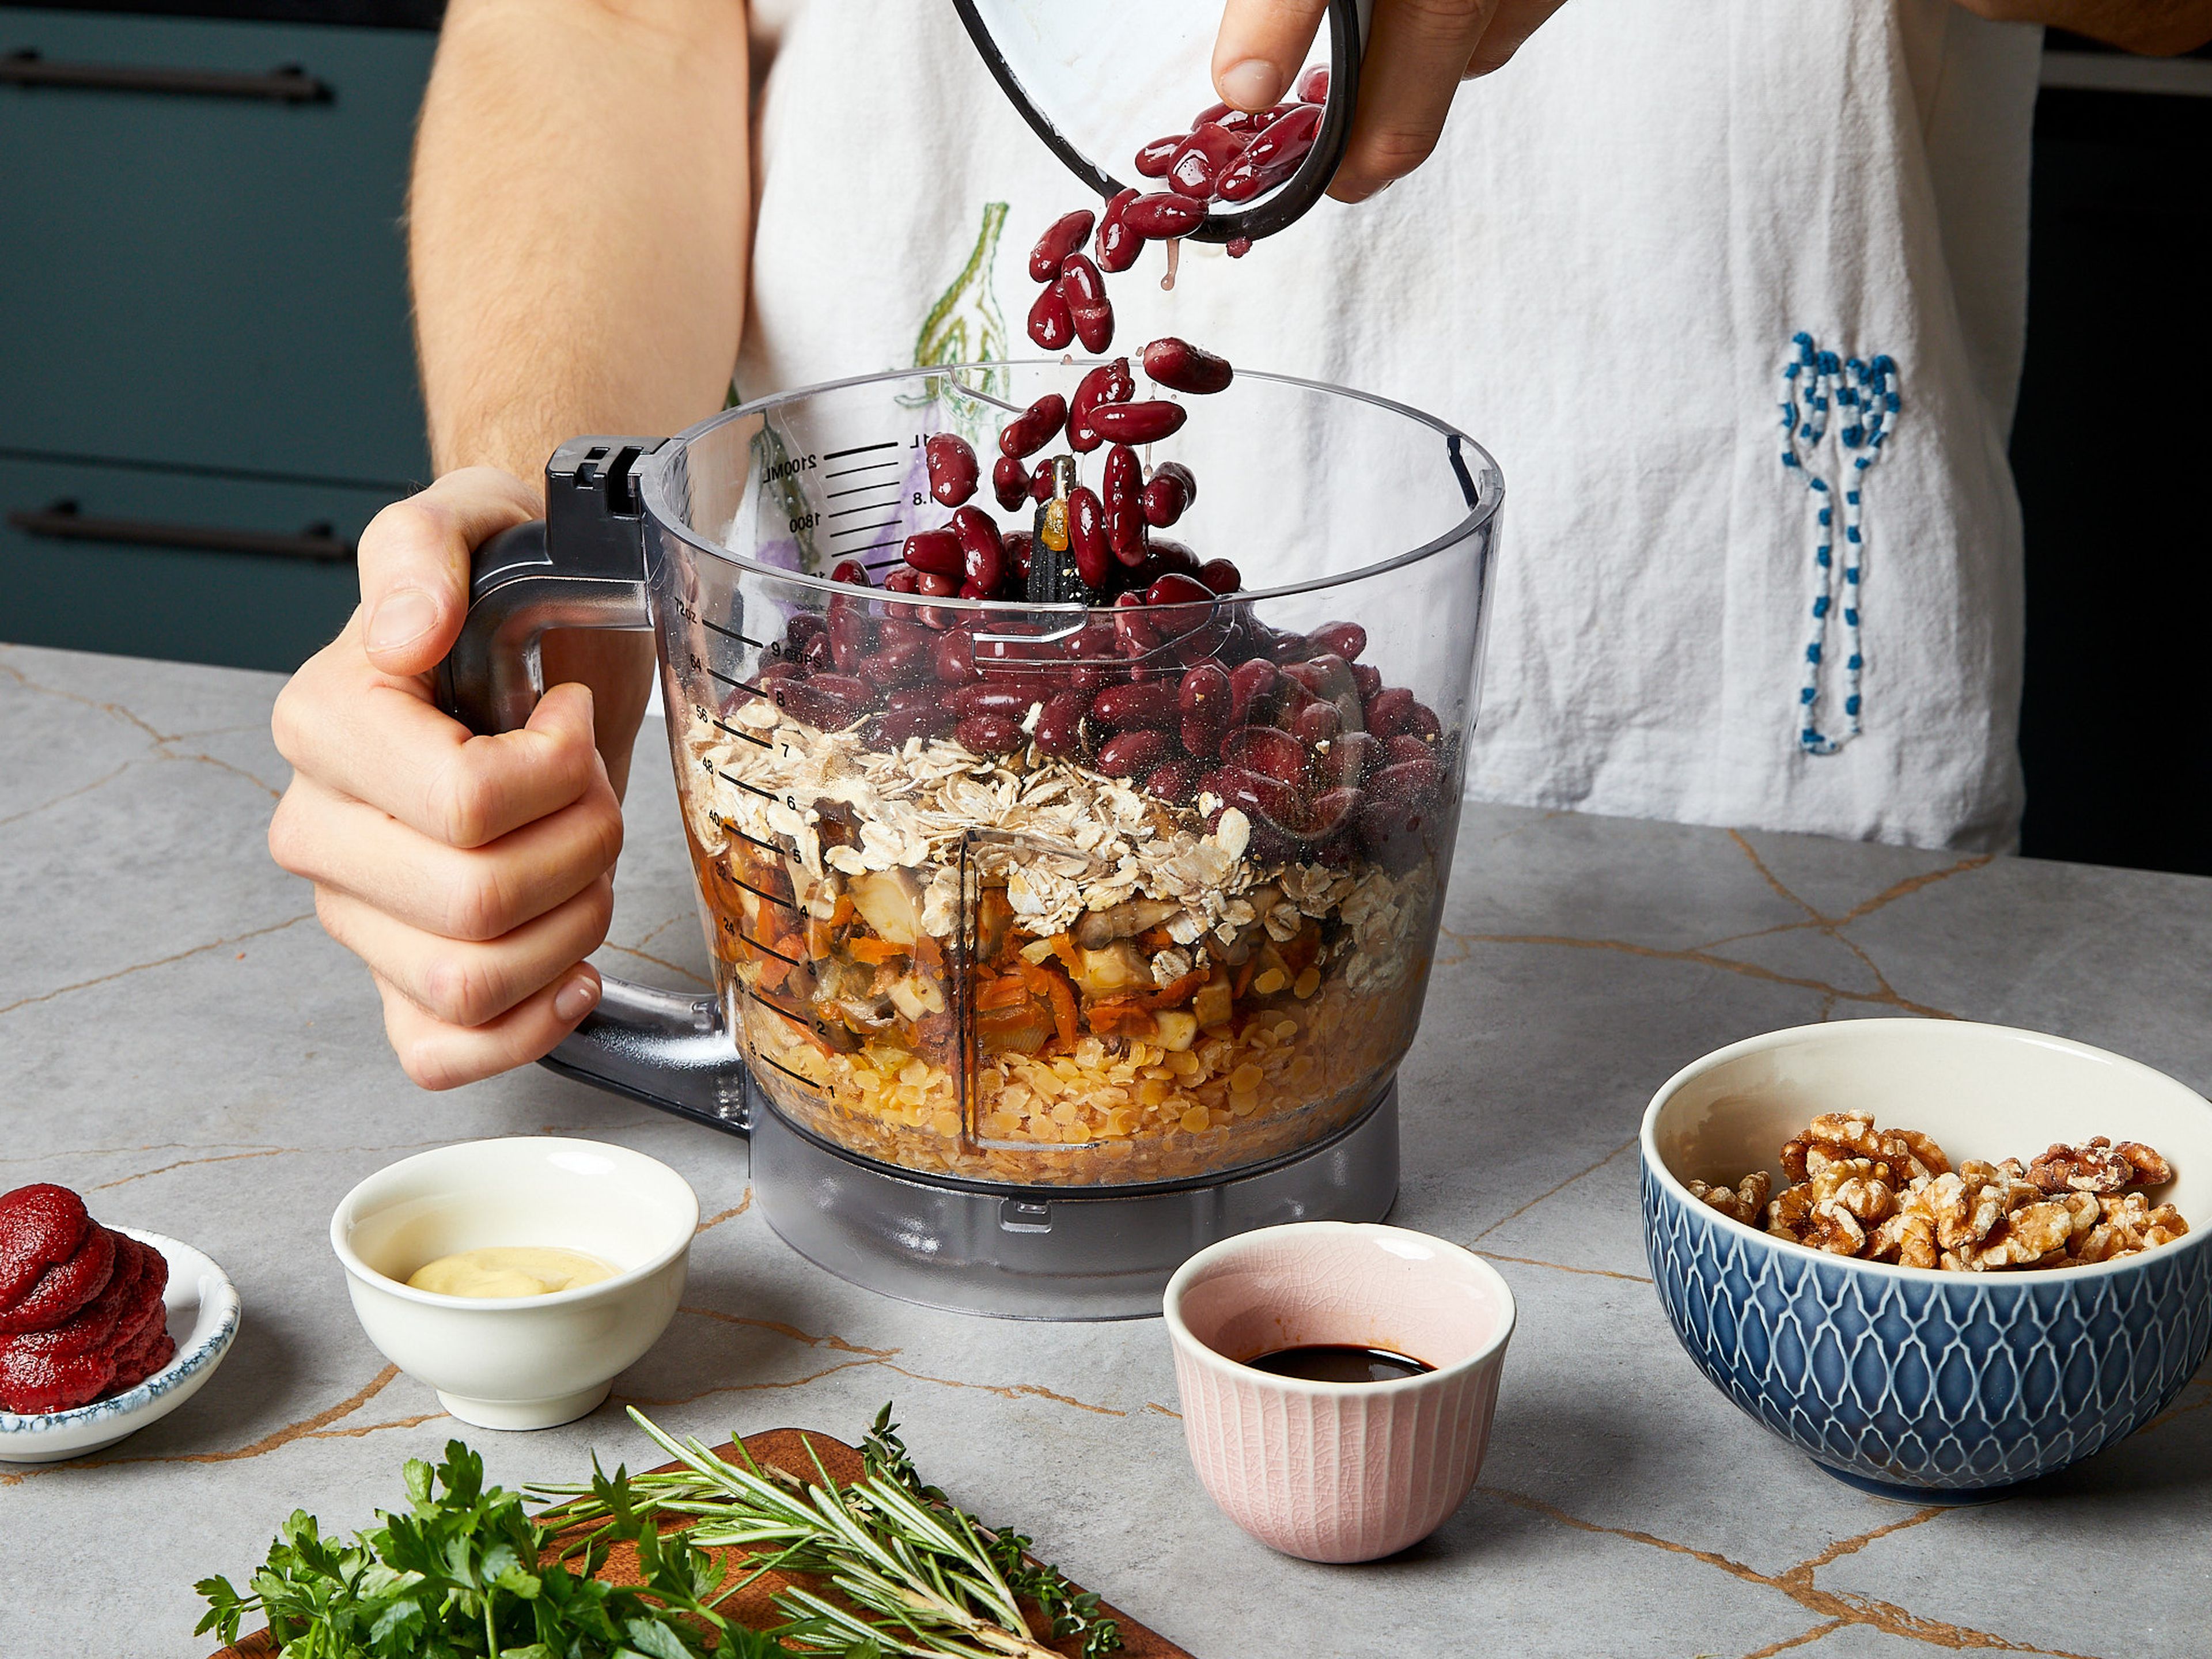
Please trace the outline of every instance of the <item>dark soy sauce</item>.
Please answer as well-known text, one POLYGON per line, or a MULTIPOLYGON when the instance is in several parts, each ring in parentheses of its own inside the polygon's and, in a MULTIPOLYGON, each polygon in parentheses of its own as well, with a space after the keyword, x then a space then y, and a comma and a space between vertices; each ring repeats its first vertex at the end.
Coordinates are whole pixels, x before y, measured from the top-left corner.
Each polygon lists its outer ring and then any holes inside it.
POLYGON ((1361 1383, 1394 1381, 1431 1372, 1435 1368, 1425 1362, 1387 1349, 1344 1345, 1310 1345, 1281 1349, 1243 1362, 1253 1369, 1302 1380, 1340 1383, 1361 1383))

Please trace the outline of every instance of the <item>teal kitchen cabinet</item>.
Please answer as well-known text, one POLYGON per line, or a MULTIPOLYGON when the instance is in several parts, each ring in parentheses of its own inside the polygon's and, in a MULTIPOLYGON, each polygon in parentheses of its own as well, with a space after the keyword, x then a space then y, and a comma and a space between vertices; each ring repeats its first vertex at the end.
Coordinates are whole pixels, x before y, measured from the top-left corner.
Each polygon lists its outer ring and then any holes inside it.
POLYGON ((375 507, 426 482, 429 468, 410 344, 401 220, 413 125, 435 39, 429 32, 0 7, 0 638, 266 667, 289 667, 340 626, 356 594, 349 544, 375 507))

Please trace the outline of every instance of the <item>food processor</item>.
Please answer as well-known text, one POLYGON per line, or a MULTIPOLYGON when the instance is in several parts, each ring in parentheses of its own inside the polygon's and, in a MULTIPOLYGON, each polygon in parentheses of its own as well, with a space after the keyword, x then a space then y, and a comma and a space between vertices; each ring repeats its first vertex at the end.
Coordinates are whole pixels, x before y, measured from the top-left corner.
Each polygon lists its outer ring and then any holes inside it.
POLYGON ((732 408, 672 439, 579 438, 549 463, 546 516, 479 550, 467 625, 441 675, 446 706, 479 732, 520 726, 543 690, 538 640, 549 629, 652 629, 678 792, 716 982, 693 996, 606 980, 600 1006, 544 1062, 555 1070, 750 1139, 755 1200, 781 1237, 830 1272, 899 1297, 974 1312, 1052 1319, 1150 1316, 1173 1268, 1214 1239, 1282 1220, 1381 1218, 1395 1198, 1398 1157, 1395 1073, 1419 1019, 1451 859, 1503 484, 1490 456, 1449 425, 1379 397, 1244 369, 1147 464, 1174 456, 1203 483, 1162 559, 1233 557, 1249 586, 1188 603, 1116 608, 909 596, 829 580, 842 560, 887 570, 908 535, 943 523, 925 458, 934 434, 980 440, 1087 365, 1055 359, 945 366, 825 384, 732 408))

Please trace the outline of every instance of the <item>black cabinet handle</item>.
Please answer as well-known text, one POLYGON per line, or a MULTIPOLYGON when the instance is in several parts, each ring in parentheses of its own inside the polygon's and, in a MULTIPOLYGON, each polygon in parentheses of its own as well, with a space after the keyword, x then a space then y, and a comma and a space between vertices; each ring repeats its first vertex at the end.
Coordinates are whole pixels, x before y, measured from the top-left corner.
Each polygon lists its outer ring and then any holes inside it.
POLYGON ((356 544, 337 537, 330 523, 311 524, 296 535, 82 514, 76 501, 64 499, 40 511, 18 510, 8 514, 8 525, 29 535, 66 540, 92 541, 277 556, 330 562, 349 562, 356 558, 356 544))
POLYGON ((47 60, 31 49, 0 56, 0 84, 58 88, 155 93, 258 100, 292 104, 329 102, 333 95, 331 85, 293 64, 258 74, 123 64, 100 64, 47 60))

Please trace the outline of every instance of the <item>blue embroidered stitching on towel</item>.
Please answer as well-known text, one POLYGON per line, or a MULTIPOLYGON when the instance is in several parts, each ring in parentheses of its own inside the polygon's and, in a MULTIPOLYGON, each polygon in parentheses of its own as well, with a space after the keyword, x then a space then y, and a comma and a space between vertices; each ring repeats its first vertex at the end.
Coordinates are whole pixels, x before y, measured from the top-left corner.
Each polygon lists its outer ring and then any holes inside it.
POLYGON ((1799 744, 1809 755, 1832 755, 1862 731, 1862 575, 1865 550, 1863 501, 1866 477, 1897 422, 1901 376, 1893 358, 1882 354, 1868 362, 1817 349, 1809 332, 1794 335, 1795 356, 1782 368, 1783 467, 1804 479, 1814 503, 1814 555, 1805 681, 1798 695, 1799 744), (1840 565, 1833 554, 1834 492, 1829 478, 1814 468, 1829 434, 1831 412, 1838 410, 1837 461, 1850 463, 1844 497, 1844 556, 1840 565), (1822 731, 1822 710, 1833 710, 1836 668, 1827 647, 1831 615, 1839 610, 1842 617, 1841 705, 1845 724, 1836 736, 1822 731))

